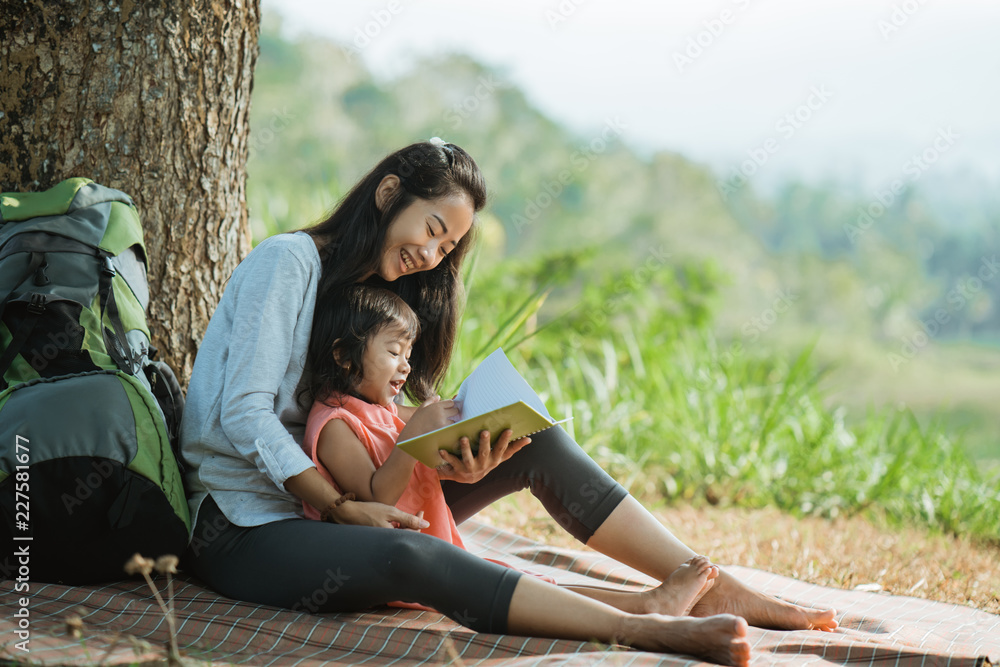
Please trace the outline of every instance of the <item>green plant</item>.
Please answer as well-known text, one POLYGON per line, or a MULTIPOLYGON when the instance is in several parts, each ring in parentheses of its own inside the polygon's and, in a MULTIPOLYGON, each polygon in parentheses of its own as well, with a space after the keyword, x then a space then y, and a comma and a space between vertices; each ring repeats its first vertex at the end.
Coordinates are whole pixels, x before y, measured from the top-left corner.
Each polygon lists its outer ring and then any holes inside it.
POLYGON ((503 344, 514 364, 543 397, 554 417, 573 416, 568 427, 581 445, 629 487, 655 490, 665 501, 701 501, 754 507, 775 506, 794 513, 827 516, 868 513, 890 520, 995 540, 1000 531, 1000 483, 972 466, 959 443, 932 424, 922 428, 909 409, 872 410, 867 417, 848 427, 842 409, 826 407, 820 380, 826 371, 815 368, 810 345, 786 359, 772 350, 743 341, 718 341, 712 332, 712 304, 719 277, 710 266, 668 266, 639 283, 631 271, 596 276, 579 254, 567 271, 548 272, 546 262, 512 265, 511 261, 476 276, 469 291, 469 303, 450 377, 455 383, 498 344, 503 344), (573 286, 580 268, 588 271, 586 282, 573 286), (496 304, 516 304, 509 310, 499 309, 496 304))

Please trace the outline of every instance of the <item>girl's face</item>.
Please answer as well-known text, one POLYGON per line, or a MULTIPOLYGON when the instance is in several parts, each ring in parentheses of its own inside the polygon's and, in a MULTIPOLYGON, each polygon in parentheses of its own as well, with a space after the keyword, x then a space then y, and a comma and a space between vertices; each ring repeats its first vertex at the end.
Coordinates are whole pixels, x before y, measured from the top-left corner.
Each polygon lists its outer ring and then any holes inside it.
POLYGON ((457 245, 462 238, 472 228, 474 213, 471 199, 465 192, 433 200, 417 199, 398 215, 387 230, 381 261, 377 272, 385 281, 393 281, 402 276, 435 268, 457 245))
POLYGON ((384 327, 374 336, 368 340, 362 359, 363 379, 355 391, 371 403, 388 406, 401 391, 411 369, 408 361, 412 348, 412 339, 399 327, 391 325, 384 327))

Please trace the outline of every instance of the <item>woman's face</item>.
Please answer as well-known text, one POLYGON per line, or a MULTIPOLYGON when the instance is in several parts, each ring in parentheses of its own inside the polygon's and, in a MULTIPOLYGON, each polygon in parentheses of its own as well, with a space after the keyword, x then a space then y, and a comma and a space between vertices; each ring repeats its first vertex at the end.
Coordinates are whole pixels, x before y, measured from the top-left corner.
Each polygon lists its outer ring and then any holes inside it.
POLYGON ((401 212, 390 225, 386 234, 381 261, 377 272, 385 281, 393 281, 401 276, 433 269, 454 249, 462 238, 472 228, 474 213, 471 199, 465 192, 433 200, 417 199, 401 212))

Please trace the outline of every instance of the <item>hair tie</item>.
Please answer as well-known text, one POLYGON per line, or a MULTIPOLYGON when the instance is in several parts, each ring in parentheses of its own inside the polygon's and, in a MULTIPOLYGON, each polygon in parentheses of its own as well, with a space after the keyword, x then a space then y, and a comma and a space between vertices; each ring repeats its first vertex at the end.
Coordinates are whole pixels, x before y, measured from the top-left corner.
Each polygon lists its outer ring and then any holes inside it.
POLYGON ((429 139, 429 143, 434 146, 443 150, 449 163, 449 167, 453 166, 454 155, 452 146, 439 137, 436 136, 429 139))

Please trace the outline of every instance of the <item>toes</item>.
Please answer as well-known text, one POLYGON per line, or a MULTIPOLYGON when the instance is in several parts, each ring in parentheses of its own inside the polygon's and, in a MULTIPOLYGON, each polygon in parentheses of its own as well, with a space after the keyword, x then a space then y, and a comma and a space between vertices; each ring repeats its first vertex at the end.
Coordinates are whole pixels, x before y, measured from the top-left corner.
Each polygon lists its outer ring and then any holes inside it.
POLYGON ((746 640, 737 640, 731 647, 731 655, 733 659, 732 661, 734 665, 747 665, 749 662, 751 650, 749 644, 746 640))
POLYGON ((833 632, 839 627, 839 623, 835 620, 832 620, 827 622, 819 624, 814 625, 813 629, 817 629, 823 631, 829 632, 833 632))
POLYGON ((685 564, 697 569, 699 575, 703 574, 716 566, 705 556, 700 555, 690 558, 685 564))
POLYGON ((835 610, 825 610, 823 611, 809 610, 810 621, 809 624, 810 629, 833 632, 839 625, 835 617, 836 613, 835 610))
POLYGON ((749 627, 747 621, 742 616, 733 616, 734 622, 734 628, 735 636, 742 638, 748 637, 748 629, 749 627))

